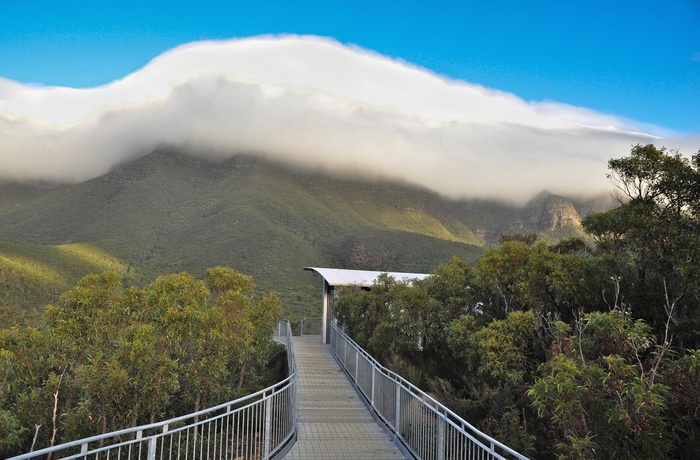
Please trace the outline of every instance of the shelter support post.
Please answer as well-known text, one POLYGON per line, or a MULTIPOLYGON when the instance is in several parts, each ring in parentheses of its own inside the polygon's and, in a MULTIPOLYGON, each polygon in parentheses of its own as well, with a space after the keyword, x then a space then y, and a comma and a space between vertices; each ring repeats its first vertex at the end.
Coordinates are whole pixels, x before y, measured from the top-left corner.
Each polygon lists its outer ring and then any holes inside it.
POLYGON ((331 306, 331 302, 332 288, 324 278, 323 282, 322 301, 322 325, 321 337, 322 343, 326 344, 330 344, 330 331, 331 317, 332 315, 330 310, 331 306))

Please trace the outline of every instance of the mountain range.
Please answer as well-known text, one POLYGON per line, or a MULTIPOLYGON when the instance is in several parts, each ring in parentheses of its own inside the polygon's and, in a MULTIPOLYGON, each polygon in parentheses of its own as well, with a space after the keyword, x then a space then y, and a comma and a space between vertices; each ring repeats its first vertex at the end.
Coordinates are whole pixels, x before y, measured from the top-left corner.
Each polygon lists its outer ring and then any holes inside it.
POLYGON ((580 220, 591 212, 612 207, 609 197, 575 200, 543 191, 523 206, 488 200, 454 200, 417 186, 394 180, 371 180, 291 168, 244 153, 221 161, 206 161, 175 148, 161 148, 130 163, 119 165, 103 176, 73 185, 6 182, 0 185, 0 305, 32 316, 85 274, 110 269, 124 274, 126 284, 143 285, 160 274, 188 271, 199 278, 205 269, 222 264, 253 276, 261 291, 278 291, 290 317, 319 315, 320 283, 301 268, 311 266, 428 273, 454 256, 473 262, 486 247, 496 245, 502 233, 537 233, 544 242, 581 235, 580 220))

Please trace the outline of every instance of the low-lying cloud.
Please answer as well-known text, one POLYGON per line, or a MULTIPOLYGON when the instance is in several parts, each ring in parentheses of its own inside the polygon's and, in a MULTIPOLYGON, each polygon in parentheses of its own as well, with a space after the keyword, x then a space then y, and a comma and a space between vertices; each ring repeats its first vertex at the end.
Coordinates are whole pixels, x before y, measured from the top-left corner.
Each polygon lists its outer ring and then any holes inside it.
POLYGON ((527 102, 511 94, 437 76, 425 70, 363 50, 315 37, 265 37, 221 42, 200 42, 180 47, 158 57, 141 70, 105 86, 86 89, 29 86, 0 78, 0 179, 78 182, 104 174, 113 166, 149 153, 161 144, 181 145, 191 152, 216 159, 244 152, 263 155, 299 167, 406 180, 453 197, 497 198, 520 202, 545 188, 560 194, 590 195, 610 189, 605 177, 607 159, 626 155, 633 144, 651 142, 692 153, 700 146, 699 138, 670 138, 662 129, 558 103, 527 102))

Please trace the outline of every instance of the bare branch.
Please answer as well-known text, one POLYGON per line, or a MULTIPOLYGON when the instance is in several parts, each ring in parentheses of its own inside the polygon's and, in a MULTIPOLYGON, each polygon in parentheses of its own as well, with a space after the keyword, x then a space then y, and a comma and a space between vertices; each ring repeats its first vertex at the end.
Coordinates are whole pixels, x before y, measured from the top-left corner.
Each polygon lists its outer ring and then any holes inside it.
MULTIPOLYGON (((50 447, 53 447, 55 445, 56 437, 58 429, 57 420, 57 416, 58 400, 60 388, 66 369, 65 367, 59 378, 59 381, 54 394, 54 402, 52 422, 53 428, 52 433, 52 437, 50 443, 50 447)), ((47 460, 51 460, 52 453, 48 453, 47 460)))
POLYGON ((676 299, 672 303, 669 298, 666 282, 664 278, 665 303, 664 307, 666 312, 667 318, 665 323, 663 343, 659 346, 650 371, 649 388, 653 388, 657 373, 663 358, 668 349, 670 348, 673 338, 670 334, 670 326, 674 319, 676 307, 676 299))
POLYGON ((38 435, 40 427, 41 428, 42 425, 40 424, 35 424, 35 433, 33 439, 32 446, 31 444, 30 452, 33 452, 34 450, 38 435))
POLYGON ((583 341, 582 339, 584 331, 587 329, 588 325, 583 318, 583 314, 580 309, 577 314, 574 314, 576 322, 575 321, 578 341, 578 345, 580 358, 582 363, 585 368, 586 362, 583 351, 583 346, 582 348, 583 341))

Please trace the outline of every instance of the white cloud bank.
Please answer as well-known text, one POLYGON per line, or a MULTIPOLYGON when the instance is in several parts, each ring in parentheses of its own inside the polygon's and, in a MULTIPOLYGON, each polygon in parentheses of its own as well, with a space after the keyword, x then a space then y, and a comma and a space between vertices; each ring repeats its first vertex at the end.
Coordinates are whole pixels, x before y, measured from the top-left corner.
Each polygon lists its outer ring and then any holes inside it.
POLYGON ((700 138, 658 139, 641 131, 661 134, 662 130, 588 110, 551 102, 527 102, 514 95, 459 81, 449 80, 416 67, 326 39, 292 36, 195 43, 179 47, 158 57, 142 69, 121 80, 97 88, 81 89, 30 86, 0 78, 0 179, 81 181, 106 173, 113 165, 143 156, 161 144, 179 144, 207 156, 221 158, 242 152, 259 154, 297 166, 404 179, 452 197, 490 197, 522 202, 545 187, 555 193, 585 195, 610 190, 605 177, 607 159, 627 155, 632 144, 652 142, 692 154, 700 145, 700 138))

